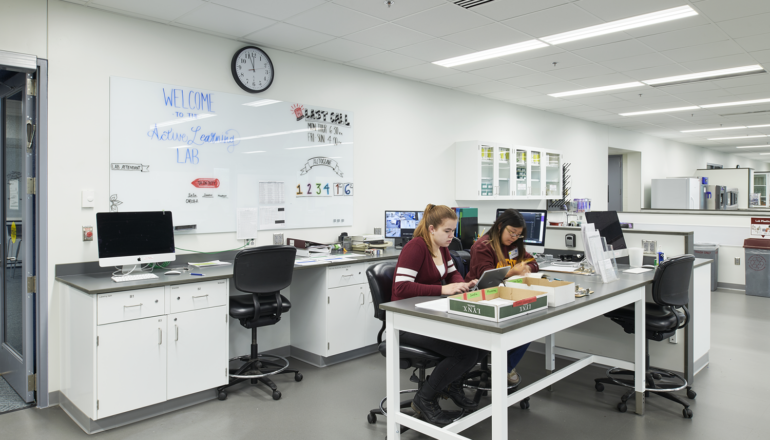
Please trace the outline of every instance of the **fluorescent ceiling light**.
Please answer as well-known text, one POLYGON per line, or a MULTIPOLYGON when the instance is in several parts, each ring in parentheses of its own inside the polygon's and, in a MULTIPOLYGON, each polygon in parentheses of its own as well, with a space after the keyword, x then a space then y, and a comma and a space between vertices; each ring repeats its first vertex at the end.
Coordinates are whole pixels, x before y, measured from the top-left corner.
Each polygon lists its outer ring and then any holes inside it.
POLYGON ((696 110, 701 107, 695 106, 687 106, 689 107, 684 107, 664 109, 653 110, 637 112, 627 113, 621 113, 620 116, 632 116, 650 114, 658 113, 673 112, 691 110, 696 110))
POLYGON ((761 155, 770 155, 770 153, 758 153, 761 155))
POLYGON ((277 103, 281 102, 282 101, 267 99, 262 99, 264 100, 260 100, 248 103, 242 104, 246 106, 258 107, 277 103))
POLYGON ((763 125, 759 125, 747 126, 747 128, 757 128, 770 127, 770 124, 765 124, 763 125))
POLYGON ((706 132, 709 131, 718 131, 727 130, 744 129, 748 127, 744 126, 736 126, 734 127, 725 127, 706 129, 690 130, 680 131, 683 133, 706 132))
POLYGON ((748 146, 740 146, 736 147, 737 149, 741 149, 760 148, 766 148, 770 147, 770 144, 766 145, 762 145, 748 146))
POLYGON ((151 125, 150 129, 157 127, 162 127, 174 125, 193 121, 207 118, 214 117, 217 115, 211 114, 200 114, 194 117, 188 117, 174 120, 155 124, 151 125))
POLYGON ((585 89, 550 94, 547 96, 557 97, 555 98, 570 96, 586 94, 607 91, 644 86, 644 84, 640 82, 633 82, 629 83, 619 84, 614 85, 585 89))
POLYGON ((729 106, 748 105, 766 103, 770 103, 770 98, 766 99, 752 100, 746 101, 732 102, 713 104, 699 106, 702 108, 712 108, 729 106))
POLYGON ((674 8, 615 21, 563 33, 548 36, 540 39, 550 44, 559 44, 627 30, 697 15, 699 14, 689 6, 682 6, 674 8))
POLYGON ((753 135, 749 136, 742 136, 732 137, 714 138, 710 138, 707 140, 727 140, 740 139, 755 138, 766 137, 770 137, 770 135, 753 135))
POLYGON ((760 65, 751 65, 747 66, 718 70, 689 74, 641 81, 644 83, 652 86, 675 83, 683 83, 695 81, 711 80, 744 75, 750 73, 766 73, 765 69, 760 65))
POLYGON ((459 65, 466 64, 489 59, 527 51, 549 46, 549 45, 537 40, 530 40, 524 42, 500 47, 451 58, 434 62, 432 63, 445 67, 453 67, 459 65))

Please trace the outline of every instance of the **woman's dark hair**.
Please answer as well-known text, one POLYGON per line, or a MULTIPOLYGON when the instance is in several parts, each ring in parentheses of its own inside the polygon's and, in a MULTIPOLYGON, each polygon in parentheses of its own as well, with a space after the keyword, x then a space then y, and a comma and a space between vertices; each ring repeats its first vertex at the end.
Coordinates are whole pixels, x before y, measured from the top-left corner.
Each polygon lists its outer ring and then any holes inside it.
POLYGON ((526 224, 522 215, 517 211, 513 209, 507 209, 498 217, 488 232, 490 238, 489 243, 494 251, 499 263, 504 263, 506 259, 502 251, 502 232, 509 226, 516 228, 522 228, 521 237, 514 242, 518 251, 518 259, 523 259, 526 252, 523 237, 526 236, 526 224))

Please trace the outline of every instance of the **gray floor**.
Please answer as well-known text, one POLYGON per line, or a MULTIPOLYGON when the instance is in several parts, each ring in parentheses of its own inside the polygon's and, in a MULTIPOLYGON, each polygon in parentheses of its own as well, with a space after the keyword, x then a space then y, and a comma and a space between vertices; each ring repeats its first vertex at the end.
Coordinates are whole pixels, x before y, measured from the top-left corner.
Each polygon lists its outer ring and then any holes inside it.
MULTIPOLYGON (((619 413, 615 408, 621 392, 609 386, 602 394, 594 391, 592 378, 601 376, 603 372, 597 368, 588 368, 558 383, 554 392, 543 391, 533 396, 530 409, 525 411, 514 405, 509 411, 510 438, 566 439, 714 439, 766 439, 770 384, 763 375, 770 363, 770 299, 747 297, 741 292, 720 291, 713 294, 711 366, 696 376, 697 399, 692 402, 694 419, 683 419, 680 406, 655 396, 648 399, 646 416, 642 417, 630 413, 619 413)), ((283 439, 385 439, 385 427, 382 417, 375 426, 366 423, 366 414, 384 394, 384 359, 377 354, 320 370, 295 361, 291 364, 301 369, 305 377, 303 382, 295 383, 290 375, 276 380, 283 393, 282 401, 273 401, 263 390, 250 387, 232 393, 226 402, 214 401, 98 435, 100 439, 135 439, 154 438, 187 440, 223 438, 240 439, 268 438, 283 439)), ((29 409, 0 416, 3 438, 46 439, 82 439, 87 437, 60 409, 55 407, 43 410, 29 409)), ((543 376, 543 356, 528 352, 519 369, 528 383, 543 376)), ((486 421, 464 432, 465 436, 474 439, 490 439, 490 422, 486 421)), ((402 434, 403 439, 421 439, 426 437, 414 432, 402 434)), ((406 383, 409 373, 405 371, 402 380, 406 383)))
POLYGON ((25 408, 32 405, 32 403, 28 404, 18 395, 3 377, 0 377, 0 414, 7 412, 25 408))

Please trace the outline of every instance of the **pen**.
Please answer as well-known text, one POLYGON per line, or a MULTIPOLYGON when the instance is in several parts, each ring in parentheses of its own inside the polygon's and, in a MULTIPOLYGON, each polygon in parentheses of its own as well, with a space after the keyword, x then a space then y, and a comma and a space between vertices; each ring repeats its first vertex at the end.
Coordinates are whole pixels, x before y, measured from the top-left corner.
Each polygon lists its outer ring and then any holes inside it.
POLYGON ((204 276, 204 274, 194 273, 190 273, 190 275, 195 276, 204 276))

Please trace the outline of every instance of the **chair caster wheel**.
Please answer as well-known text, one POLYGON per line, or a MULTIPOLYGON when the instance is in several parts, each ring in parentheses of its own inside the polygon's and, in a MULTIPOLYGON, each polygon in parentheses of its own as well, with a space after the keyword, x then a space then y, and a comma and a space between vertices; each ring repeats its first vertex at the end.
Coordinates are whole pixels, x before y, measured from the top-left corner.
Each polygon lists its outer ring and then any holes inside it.
POLYGON ((687 392, 687 397, 690 399, 695 399, 695 398, 697 395, 697 393, 691 389, 688 389, 687 392))
POLYGON ((219 391, 217 396, 218 400, 223 401, 227 399, 228 395, 228 394, 226 391, 222 390, 220 391, 219 391))
POLYGON ((273 400, 277 400, 281 399, 281 392, 277 390, 275 390, 274 392, 273 390, 272 396, 273 400))
POLYGON ((529 409, 530 407, 529 398, 527 398, 519 402, 520 404, 520 408, 524 410, 529 409))
POLYGON ((618 412, 619 411, 625 413, 627 410, 627 405, 624 403, 622 402, 617 405, 618 412))
POLYGON ((662 379, 662 375, 657 373, 653 373, 652 376, 655 380, 660 380, 662 379))
POLYGON ((370 413, 367 416, 367 420, 369 424, 375 424, 377 420, 377 418, 374 414, 370 413))
POLYGON ((628 401, 629 397, 630 396, 624 395, 622 397, 621 395, 621 400, 624 404, 628 401))
POLYGON ((597 382, 596 384, 595 382, 595 387, 596 391, 601 392, 603 392, 605 388, 604 385, 604 384, 597 382))
POLYGON ((295 372, 294 380, 297 382, 301 382, 303 379, 303 375, 301 373, 297 372, 296 374, 295 372))
POLYGON ((685 408, 684 410, 683 408, 683 417, 686 418, 691 419, 693 416, 693 412, 689 408, 685 408))

